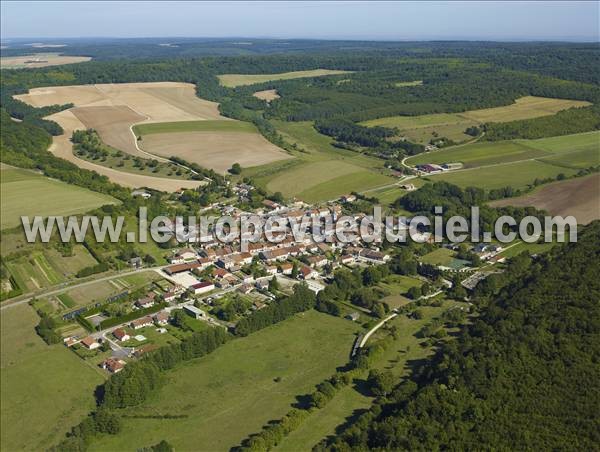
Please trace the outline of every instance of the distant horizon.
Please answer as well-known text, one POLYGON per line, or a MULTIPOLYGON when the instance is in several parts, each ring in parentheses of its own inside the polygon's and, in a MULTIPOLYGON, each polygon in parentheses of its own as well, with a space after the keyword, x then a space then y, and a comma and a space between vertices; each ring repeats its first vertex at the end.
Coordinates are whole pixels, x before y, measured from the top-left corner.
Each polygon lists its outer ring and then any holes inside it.
POLYGON ((12 39, 203 39, 229 39, 238 37, 249 39, 364 41, 410 42, 421 41, 566 42, 598 42, 600 38, 600 7, 597 1, 567 1, 439 1, 421 2, 305 1, 207 2, 183 1, 163 2, 133 1, 90 2, 72 1, 19 1, 3 0, 1 4, 1 41, 12 39))
MULTIPOLYGON (((332 37, 326 38, 304 37, 246 36, 70 36, 58 37, 28 36, 16 37, 1 37, 0 42, 21 41, 38 41, 49 44, 51 40, 55 44, 62 44, 58 41, 79 40, 199 40, 221 40, 225 41, 237 39, 283 41, 319 41, 342 42, 389 42, 393 43, 428 42, 479 42, 502 43, 533 43, 537 42, 544 43, 599 43, 597 38, 573 37, 566 36, 553 38, 517 37, 509 39, 502 39, 471 37, 441 38, 431 37, 405 39, 401 38, 392 39, 372 38, 358 38, 332 37)), ((26 44, 19 42, 22 46, 26 44)))

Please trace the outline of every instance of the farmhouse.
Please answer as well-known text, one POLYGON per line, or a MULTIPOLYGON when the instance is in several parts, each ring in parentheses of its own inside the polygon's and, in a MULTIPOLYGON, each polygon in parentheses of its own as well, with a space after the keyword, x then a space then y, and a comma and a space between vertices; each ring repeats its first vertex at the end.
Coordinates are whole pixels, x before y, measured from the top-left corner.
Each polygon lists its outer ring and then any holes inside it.
POLYGON ((107 359, 101 363, 101 367, 106 370, 107 370, 112 373, 117 373, 122 370, 125 366, 125 361, 119 359, 109 358, 107 359))
POLYGON ((196 268, 201 268, 203 265, 199 262, 192 262, 190 263, 184 263, 173 265, 170 266, 165 268, 165 272, 170 275, 172 275, 192 270, 196 268))
POLYGON ((185 305, 183 308, 186 313, 196 319, 202 319, 207 318, 207 314, 202 310, 192 305, 185 305))
POLYGON ((100 347, 100 344, 93 337, 89 336, 88 336, 81 340, 81 342, 87 349, 92 350, 96 349, 100 347))
POLYGON ((186 248, 181 250, 177 253, 169 258, 169 263, 174 264, 180 264, 184 263, 188 261, 195 260, 198 258, 197 253, 193 250, 189 248, 186 248))
POLYGON ((160 325, 164 325, 168 324, 169 318, 169 313, 165 311, 161 311, 154 315, 154 320, 155 324, 160 325))
POLYGON ((145 327, 150 326, 153 324, 153 320, 150 316, 146 316, 139 319, 134 320, 130 323, 130 327, 134 329, 140 329, 145 327))
POLYGON ((328 261, 326 257, 322 256, 311 256, 307 258, 307 259, 309 263, 312 267, 314 267, 318 268, 326 265, 328 261))
POLYGON ((279 265, 282 271, 282 274, 287 275, 291 275, 291 274, 293 270, 293 264, 289 262, 285 262, 279 265))
POLYGON ((313 279, 317 277, 318 277, 318 272, 315 270, 307 266, 302 266, 299 271, 299 277, 306 280, 309 279, 313 279))
POLYGON ((359 259, 367 262, 380 263, 386 262, 390 259, 390 255, 382 253, 378 251, 367 249, 362 249, 358 254, 359 259))
POLYGON ((144 309, 150 307, 154 305, 154 301, 153 297, 148 296, 143 298, 139 299, 135 302, 135 306, 141 309, 144 309))
POLYGON ((129 340, 130 338, 129 334, 124 330, 120 328, 116 328, 112 333, 114 337, 118 340, 123 342, 129 340))

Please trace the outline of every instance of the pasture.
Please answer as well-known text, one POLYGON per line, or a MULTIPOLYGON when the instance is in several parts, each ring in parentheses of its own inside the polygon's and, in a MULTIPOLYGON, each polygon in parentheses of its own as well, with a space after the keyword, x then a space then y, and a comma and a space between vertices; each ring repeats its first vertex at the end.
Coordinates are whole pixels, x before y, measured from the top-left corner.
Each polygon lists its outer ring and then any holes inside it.
POLYGON ((465 165, 465 169, 427 176, 432 180, 445 180, 461 186, 478 186, 484 188, 498 188, 511 185, 516 188, 523 188, 538 178, 555 177, 559 174, 571 175, 582 169, 600 164, 600 132, 578 134, 532 140, 519 140, 495 142, 481 142, 453 147, 418 155, 407 160, 406 164, 413 165, 428 163, 453 163, 460 162, 465 165))
POLYGON ((36 335, 34 328, 40 319, 29 305, 20 305, 2 311, 1 320, 1 341, 2 347, 0 380, 1 378, 1 449, 6 451, 25 450, 45 450, 62 439, 67 431, 82 420, 96 406, 92 391, 104 380, 101 371, 90 366, 78 358, 62 344, 48 346, 36 335))
POLYGON ((522 189, 528 188, 532 184, 536 178, 555 178, 561 173, 570 176, 576 173, 576 170, 552 165, 536 160, 527 160, 525 161, 513 162, 484 167, 453 171, 427 176, 427 180, 434 182, 441 180, 463 187, 473 186, 488 189, 502 188, 508 186, 515 188, 522 189))
POLYGON ((232 88, 236 87, 261 83, 278 80, 286 80, 300 78, 314 77, 350 73, 350 71, 323 69, 313 69, 315 70, 296 71, 283 73, 267 74, 223 74, 218 76, 220 84, 226 87, 232 88))
POLYGON ((457 142, 462 142, 474 138, 464 133, 467 128, 487 122, 505 122, 517 120, 528 119, 555 114, 562 110, 590 105, 590 102, 571 100, 526 96, 515 100, 513 104, 505 106, 455 113, 430 114, 417 116, 397 116, 387 117, 366 121, 360 124, 371 126, 398 127, 400 135, 407 137, 409 140, 421 143, 426 143, 437 137, 445 137, 457 142))
POLYGON ((9 57, 0 57, 0 69, 10 69, 37 68, 62 65, 91 61, 91 57, 83 56, 71 56, 61 55, 57 53, 35 53, 37 54, 9 57))
POLYGON ((307 202, 315 202, 333 199, 353 191, 361 191, 393 183, 394 179, 387 175, 380 160, 354 152, 333 147, 330 138, 317 132, 310 122, 294 122, 272 121, 277 129, 287 141, 297 146, 298 150, 293 153, 295 159, 287 162, 279 162, 254 168, 244 171, 243 175, 251 177, 260 185, 273 192, 279 191, 286 196, 295 196, 307 202))
POLYGON ((73 215, 83 213, 107 204, 115 204, 119 202, 109 196, 51 179, 31 171, 3 166, 0 172, 1 177, 0 190, 2 201, 0 209, 1 213, 0 227, 3 229, 15 227, 21 224, 20 216, 24 215, 31 217, 37 215, 44 217, 51 215, 73 215))
POLYGON ((546 211, 553 215, 565 216, 572 215, 577 219, 579 224, 585 224, 600 218, 600 174, 596 173, 591 175, 552 183, 539 187, 531 193, 515 198, 507 198, 490 203, 492 207, 511 206, 521 207, 532 206, 546 211))
POLYGON ((309 311, 255 333, 247 337, 233 340, 207 356, 187 363, 165 374, 167 383, 150 399, 140 407, 123 410, 123 414, 138 416, 123 418, 123 429, 119 435, 102 437, 91 445, 90 450, 135 450, 165 439, 177 450, 227 450, 271 420, 281 417, 296 400, 296 396, 312 391, 315 385, 334 373, 336 368, 347 362, 358 325, 352 322, 313 311, 309 311), (159 414, 182 415, 180 419, 145 419, 141 416, 159 414))

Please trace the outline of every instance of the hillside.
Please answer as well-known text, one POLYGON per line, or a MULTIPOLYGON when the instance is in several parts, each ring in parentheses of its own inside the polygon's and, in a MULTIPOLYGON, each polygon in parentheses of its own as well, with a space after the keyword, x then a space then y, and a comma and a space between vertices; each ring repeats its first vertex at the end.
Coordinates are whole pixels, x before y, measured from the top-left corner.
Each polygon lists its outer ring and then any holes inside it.
POLYGON ((600 384, 598 358, 600 351, 600 283, 598 279, 600 247, 600 222, 594 222, 582 233, 578 242, 554 251, 540 263, 532 264, 526 277, 515 280, 482 310, 479 320, 463 331, 458 340, 448 343, 432 363, 422 368, 418 388, 412 383, 400 384, 391 397, 358 419, 330 448, 336 450, 375 448, 410 450, 467 449, 526 450, 595 450, 600 439, 597 428, 600 384))

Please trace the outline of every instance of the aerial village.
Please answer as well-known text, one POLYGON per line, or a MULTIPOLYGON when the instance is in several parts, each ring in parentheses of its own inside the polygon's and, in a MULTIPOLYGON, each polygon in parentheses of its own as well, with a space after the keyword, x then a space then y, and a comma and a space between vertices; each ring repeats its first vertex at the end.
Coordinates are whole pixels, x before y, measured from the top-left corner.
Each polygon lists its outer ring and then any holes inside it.
MULTIPOLYGON (((296 242, 289 230, 284 240, 274 243, 264 239, 246 244, 247 250, 242 252, 240 241, 224 244, 212 237, 201 237, 199 232, 186 228, 191 240, 165 255, 169 265, 153 268, 158 278, 134 292, 126 291, 110 298, 63 314, 64 321, 76 321, 83 327, 63 339, 64 344, 82 358, 90 361, 110 373, 120 372, 129 361, 205 328, 224 328, 232 332, 240 319, 275 302, 279 296, 291 294, 295 284, 304 284, 317 294, 329 284, 335 271, 341 268, 363 268, 388 264, 392 256, 381 249, 379 243, 366 243, 357 235, 351 243, 340 242, 333 231, 322 243, 316 243, 307 232, 304 242, 296 242)), ((478 261, 486 263, 487 270, 482 271, 466 260, 448 257, 459 246, 445 243, 429 255, 445 254, 434 266, 438 271, 435 278, 422 275, 415 277, 416 284, 429 286, 428 292, 409 295, 404 301, 433 297, 452 288, 451 274, 461 273, 462 286, 469 291, 488 275, 497 272, 492 266, 505 260, 500 254, 502 247, 496 244, 478 244, 469 251, 478 261)), ((358 194, 349 194, 318 207, 295 201, 287 206, 265 198, 261 208, 249 213, 229 204, 215 204, 212 208, 233 218, 253 214, 265 219, 275 215, 300 221, 307 218, 337 217, 348 214, 348 206, 357 201, 358 194)), ((349 304, 343 316, 350 321, 357 321, 369 311, 349 304)), ((251 185, 239 182, 233 190, 239 200, 244 200, 253 189, 251 185)), ((140 270, 145 265, 139 257, 130 260, 131 268, 140 270)), ((366 214, 359 212, 352 215, 358 223, 366 214)), ((138 195, 145 198, 153 196, 148 192, 139 191, 138 195)), ((167 229, 176 227, 174 218, 167 229)), ((409 191, 415 189, 408 184, 403 187, 409 191)), ((420 265, 432 265, 425 259, 420 265)), ((432 234, 428 241, 433 242, 435 238, 432 234)))

